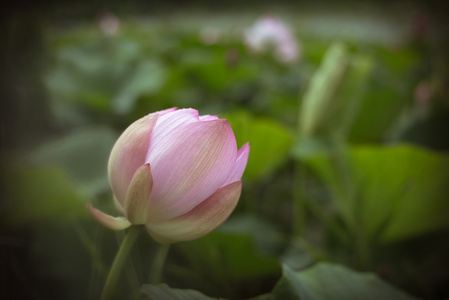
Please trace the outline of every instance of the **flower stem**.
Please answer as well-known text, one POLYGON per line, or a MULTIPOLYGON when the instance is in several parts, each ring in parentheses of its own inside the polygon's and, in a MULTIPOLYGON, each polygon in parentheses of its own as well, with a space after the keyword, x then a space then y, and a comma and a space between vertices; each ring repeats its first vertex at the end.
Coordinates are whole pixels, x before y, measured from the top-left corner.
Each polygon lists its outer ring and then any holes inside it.
POLYGON ((170 246, 169 244, 159 244, 156 253, 153 263, 153 265, 150 271, 150 275, 149 282, 153 284, 155 284, 160 283, 162 275, 163 267, 165 263, 170 246))
POLYGON ((113 298, 114 294, 114 289, 116 286, 122 270, 124 266, 127 259, 129 253, 134 243, 140 232, 141 226, 131 226, 121 245, 119 250, 115 257, 114 261, 108 275, 103 291, 102 295, 101 300, 109 300, 113 298))

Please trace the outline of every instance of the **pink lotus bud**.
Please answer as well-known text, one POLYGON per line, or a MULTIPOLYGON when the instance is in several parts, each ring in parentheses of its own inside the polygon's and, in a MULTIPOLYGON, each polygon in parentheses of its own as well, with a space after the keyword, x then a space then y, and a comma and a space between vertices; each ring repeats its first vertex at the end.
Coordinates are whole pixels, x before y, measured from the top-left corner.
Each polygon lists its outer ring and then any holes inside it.
POLYGON ((145 224, 147 230, 154 239, 162 243, 192 240, 208 234, 226 220, 237 204, 241 191, 241 177, 245 169, 249 153, 249 145, 246 144, 238 151, 234 134, 227 120, 220 119, 216 116, 199 116, 197 110, 173 108, 147 115, 136 121, 127 128, 114 145, 109 159, 108 170, 110 184, 115 197, 116 208, 125 216, 115 218, 95 209, 89 203, 88 207, 95 218, 108 228, 117 230, 124 229, 132 225, 145 224))

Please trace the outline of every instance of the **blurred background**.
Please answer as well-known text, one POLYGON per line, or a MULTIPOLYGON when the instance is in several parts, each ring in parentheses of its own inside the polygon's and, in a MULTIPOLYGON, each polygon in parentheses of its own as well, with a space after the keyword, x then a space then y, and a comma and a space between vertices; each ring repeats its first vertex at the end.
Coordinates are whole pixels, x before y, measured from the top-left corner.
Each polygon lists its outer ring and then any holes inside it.
MULTIPOLYGON (((0 140, 1 182, 0 197, 0 299, 98 299, 110 264, 124 235, 102 228, 86 211, 87 202, 116 216, 106 171, 109 152, 120 133, 135 120, 151 112, 175 106, 197 108, 201 114, 213 114, 230 120, 239 145, 250 142, 251 151, 239 205, 228 221, 215 232, 199 240, 171 246, 161 280, 173 288, 194 289, 212 297, 243 299, 276 292, 285 265, 296 271, 306 270, 318 262, 332 262, 356 271, 371 272, 397 289, 422 299, 449 299, 449 30, 446 5, 436 1, 338 1, 291 2, 253 1, 47 1, 39 3, 17 1, 2 6, 0 140)), ((157 246, 147 235, 140 236, 119 288, 125 299, 139 299, 139 285, 147 283, 157 246)), ((145 289, 143 294, 150 297, 151 291, 145 289)))

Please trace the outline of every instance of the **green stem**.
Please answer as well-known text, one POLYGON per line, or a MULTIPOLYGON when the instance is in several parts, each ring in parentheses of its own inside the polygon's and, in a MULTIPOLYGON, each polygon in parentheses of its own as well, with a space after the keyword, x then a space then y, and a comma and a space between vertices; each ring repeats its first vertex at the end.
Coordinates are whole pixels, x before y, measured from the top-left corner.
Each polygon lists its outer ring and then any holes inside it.
POLYGON ((127 259, 129 253, 132 247, 140 232, 141 226, 131 226, 121 245, 119 250, 115 258, 112 266, 109 272, 103 291, 102 295, 101 300, 108 300, 113 298, 114 294, 114 289, 116 286, 122 270, 124 266, 127 259))
POLYGON ((158 244, 158 249, 156 250, 156 254, 153 263, 153 265, 150 271, 150 275, 149 282, 153 284, 159 283, 161 282, 163 267, 165 263, 168 253, 170 246, 169 244, 158 244))

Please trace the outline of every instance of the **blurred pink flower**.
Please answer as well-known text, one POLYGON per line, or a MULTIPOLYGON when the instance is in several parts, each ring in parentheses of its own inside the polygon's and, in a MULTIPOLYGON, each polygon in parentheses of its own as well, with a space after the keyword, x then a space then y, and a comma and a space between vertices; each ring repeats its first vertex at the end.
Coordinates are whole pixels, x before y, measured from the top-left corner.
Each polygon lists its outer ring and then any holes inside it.
POLYGON ((244 32, 244 40, 246 44, 253 52, 258 53, 265 52, 270 50, 274 51, 274 54, 277 60, 284 63, 289 63, 297 61, 300 56, 300 46, 291 29, 286 23, 275 17, 264 17, 255 22, 253 26, 244 32))
POLYGON ((109 228, 117 230, 124 229, 132 225, 144 224, 150 235, 159 242, 166 243, 196 239, 209 233, 225 221, 234 209, 240 196, 242 184, 241 177, 245 169, 249 153, 248 143, 238 150, 234 134, 227 120, 208 115, 199 116, 197 110, 172 108, 147 115, 130 125, 119 138, 113 148, 109 159, 108 168, 109 179, 115 198, 115 206, 125 217, 112 217, 88 205, 91 212, 98 221, 109 228))
POLYGON ((112 36, 117 34, 120 26, 120 20, 112 13, 107 12, 102 14, 99 19, 99 23, 98 24, 102 32, 106 35, 112 36))

